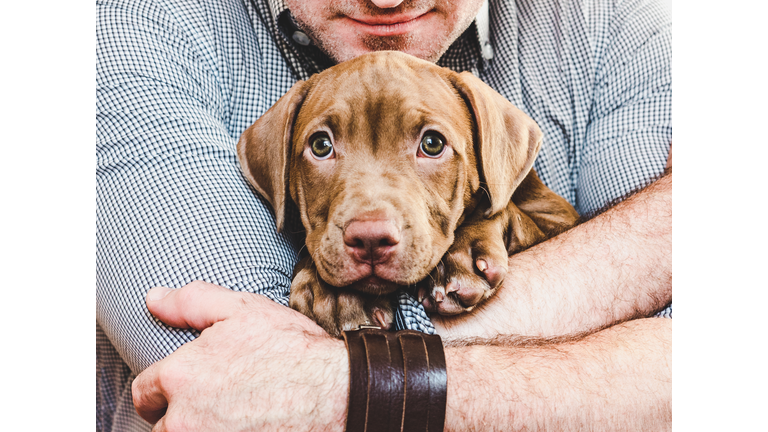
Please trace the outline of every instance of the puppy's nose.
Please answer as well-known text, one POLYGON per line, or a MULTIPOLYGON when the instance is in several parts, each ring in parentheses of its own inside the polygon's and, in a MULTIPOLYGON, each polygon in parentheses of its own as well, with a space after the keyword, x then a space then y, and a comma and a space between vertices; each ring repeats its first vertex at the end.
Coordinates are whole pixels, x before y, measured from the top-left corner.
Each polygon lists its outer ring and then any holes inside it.
POLYGON ((345 244, 349 247, 348 251, 357 261, 375 264, 386 262, 400 241, 400 231, 389 220, 367 220, 363 221, 353 221, 348 224, 344 230, 343 237, 345 244))

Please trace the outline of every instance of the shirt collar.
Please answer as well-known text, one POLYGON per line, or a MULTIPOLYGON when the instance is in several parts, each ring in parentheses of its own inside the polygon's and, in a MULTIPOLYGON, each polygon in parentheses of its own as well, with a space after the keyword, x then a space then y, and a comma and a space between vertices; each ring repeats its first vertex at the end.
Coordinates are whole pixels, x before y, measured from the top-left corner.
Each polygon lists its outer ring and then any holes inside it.
POLYGON ((268 0, 268 5, 273 18, 276 23, 278 21, 278 17, 285 11, 288 10, 284 0, 268 0))
POLYGON ((481 51, 482 58, 486 61, 490 61, 494 55, 494 51, 490 41, 490 28, 489 7, 488 0, 484 0, 482 5, 475 20, 478 32, 478 41, 481 51))

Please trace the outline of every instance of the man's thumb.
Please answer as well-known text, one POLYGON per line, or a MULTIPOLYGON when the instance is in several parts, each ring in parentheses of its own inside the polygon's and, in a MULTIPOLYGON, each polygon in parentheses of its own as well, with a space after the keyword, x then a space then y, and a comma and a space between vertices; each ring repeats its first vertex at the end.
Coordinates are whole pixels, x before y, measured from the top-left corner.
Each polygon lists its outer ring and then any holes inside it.
POLYGON ((240 294, 220 286, 201 281, 195 281, 179 289, 172 289, 164 287, 156 287, 151 289, 146 296, 147 307, 151 313, 167 325, 179 328, 192 328, 201 331, 217 322, 228 318, 238 309, 238 305, 242 304, 239 298, 240 294))

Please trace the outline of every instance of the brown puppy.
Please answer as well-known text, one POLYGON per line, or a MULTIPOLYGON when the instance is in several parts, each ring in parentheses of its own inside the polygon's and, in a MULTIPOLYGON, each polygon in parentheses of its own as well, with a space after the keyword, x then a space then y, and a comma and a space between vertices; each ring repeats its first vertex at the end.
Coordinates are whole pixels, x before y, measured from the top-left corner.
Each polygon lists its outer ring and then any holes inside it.
POLYGON ((496 291, 506 272, 508 254, 529 246, 573 225, 578 216, 569 204, 544 186, 531 169, 543 136, 533 121, 470 73, 458 74, 400 52, 375 52, 338 65, 297 84, 245 132, 238 143, 238 154, 245 177, 273 206, 278 229, 283 229, 285 206, 289 196, 297 205, 306 231, 307 256, 296 265, 290 299, 291 306, 316 321, 332 335, 366 324, 389 328, 393 318, 391 294, 402 286, 419 286, 421 299, 428 310, 451 314, 469 310, 496 291))

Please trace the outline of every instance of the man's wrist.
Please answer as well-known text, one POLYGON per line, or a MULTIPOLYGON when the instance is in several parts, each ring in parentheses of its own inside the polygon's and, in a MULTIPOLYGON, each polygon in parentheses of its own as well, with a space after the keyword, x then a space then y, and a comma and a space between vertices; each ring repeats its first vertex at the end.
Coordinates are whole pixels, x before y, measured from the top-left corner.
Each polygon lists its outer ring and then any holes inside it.
POLYGON ((347 432, 378 430, 405 430, 412 431, 443 430, 445 417, 447 382, 444 351, 440 337, 410 330, 391 332, 374 329, 344 331, 344 337, 349 355, 350 369, 349 398, 346 427, 347 432))
POLYGON ((324 410, 328 415, 325 423, 329 426, 328 430, 343 432, 345 428, 347 413, 349 389, 349 378, 350 370, 347 351, 343 341, 329 338, 327 352, 330 352, 331 360, 327 364, 325 373, 328 378, 327 382, 325 402, 322 400, 318 401, 319 406, 326 405, 328 410, 324 410))

